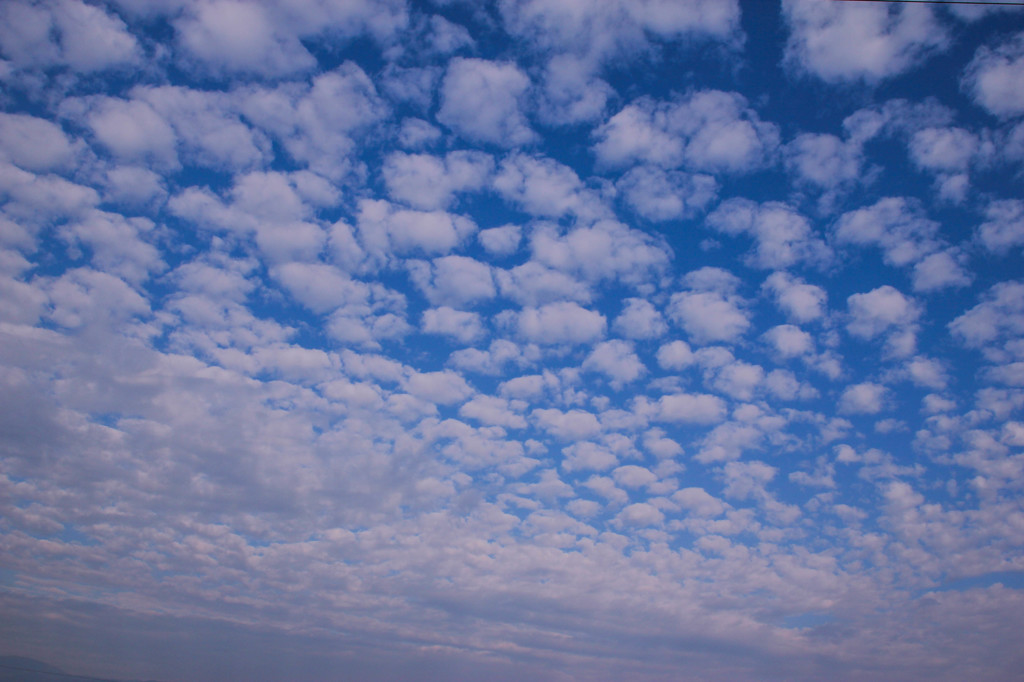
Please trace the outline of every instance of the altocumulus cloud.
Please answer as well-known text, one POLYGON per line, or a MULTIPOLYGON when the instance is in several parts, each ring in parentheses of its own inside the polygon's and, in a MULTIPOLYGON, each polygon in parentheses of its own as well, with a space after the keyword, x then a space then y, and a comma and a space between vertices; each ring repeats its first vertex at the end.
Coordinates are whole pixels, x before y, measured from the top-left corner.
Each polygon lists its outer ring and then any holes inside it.
POLYGON ((1024 200, 1024 9, 796 0, 490 0, 474 3, 433 0, 7 0, 0 8, 0 655, 31 657, 86 676, 168 680, 1004 680, 1019 676, 1024 605, 1024 200))

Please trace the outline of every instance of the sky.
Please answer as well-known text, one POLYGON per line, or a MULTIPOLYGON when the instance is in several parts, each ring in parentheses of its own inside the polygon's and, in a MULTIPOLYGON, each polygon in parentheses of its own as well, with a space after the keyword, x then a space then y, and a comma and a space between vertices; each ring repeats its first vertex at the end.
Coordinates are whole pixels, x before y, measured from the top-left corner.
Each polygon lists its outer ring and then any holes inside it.
POLYGON ((1024 8, 795 0, 110 0, 5 0, 0 17, 0 655, 33 657, 77 674, 155 680, 702 680, 1009 680, 1024 668, 1024 91, 1024 8))

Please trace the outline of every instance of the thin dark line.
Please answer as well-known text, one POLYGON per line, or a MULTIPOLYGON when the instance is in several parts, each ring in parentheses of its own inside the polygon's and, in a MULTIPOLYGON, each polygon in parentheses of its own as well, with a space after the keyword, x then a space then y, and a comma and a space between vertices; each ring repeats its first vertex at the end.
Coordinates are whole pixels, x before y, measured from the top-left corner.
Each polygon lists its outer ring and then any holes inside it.
POLYGON ((945 4, 968 5, 1015 6, 1024 7, 1024 2, 1009 2, 982 0, 832 0, 834 1, 857 2, 872 2, 895 3, 924 4, 945 4))
POLYGON ((4 664, 0 664, 0 668, 2 668, 16 671, 29 672, 40 674, 47 675, 71 678, 82 680, 92 680, 98 682, 111 682, 110 679, 78 675, 60 672, 54 672, 27 668, 17 667, 4 664))

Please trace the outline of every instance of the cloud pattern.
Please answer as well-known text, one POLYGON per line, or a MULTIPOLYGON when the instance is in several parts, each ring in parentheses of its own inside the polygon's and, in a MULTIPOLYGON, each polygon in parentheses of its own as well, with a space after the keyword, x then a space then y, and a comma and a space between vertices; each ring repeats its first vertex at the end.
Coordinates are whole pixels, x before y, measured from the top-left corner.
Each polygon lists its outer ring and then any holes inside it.
POLYGON ((0 6, 0 618, 8 653, 32 656, 91 675, 168 679, 911 680, 1004 680, 1019 674, 1024 587, 1024 209, 1019 188, 1024 150, 1024 15, 1012 8, 939 8, 827 2, 548 0, 445 1, 11 0, 0 6))

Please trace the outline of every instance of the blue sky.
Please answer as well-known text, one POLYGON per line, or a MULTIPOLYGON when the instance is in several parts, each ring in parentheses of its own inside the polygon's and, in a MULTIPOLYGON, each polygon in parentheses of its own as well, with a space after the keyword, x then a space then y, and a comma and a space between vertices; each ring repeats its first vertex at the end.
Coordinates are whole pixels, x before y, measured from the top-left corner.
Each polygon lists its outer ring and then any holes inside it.
POLYGON ((551 0, 445 1, 11 0, 0 5, 0 614, 4 654, 36 657, 82 674, 168 680, 520 680, 1003 680, 1020 673, 1024 579, 1024 197, 1024 9, 796 0, 551 0))

